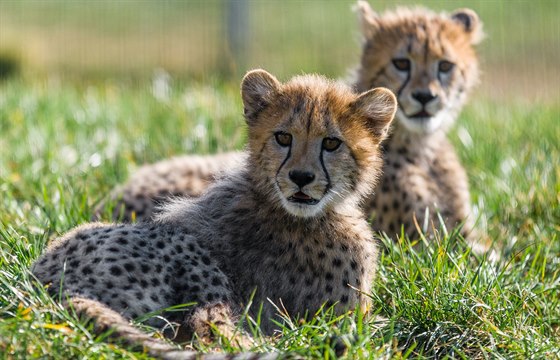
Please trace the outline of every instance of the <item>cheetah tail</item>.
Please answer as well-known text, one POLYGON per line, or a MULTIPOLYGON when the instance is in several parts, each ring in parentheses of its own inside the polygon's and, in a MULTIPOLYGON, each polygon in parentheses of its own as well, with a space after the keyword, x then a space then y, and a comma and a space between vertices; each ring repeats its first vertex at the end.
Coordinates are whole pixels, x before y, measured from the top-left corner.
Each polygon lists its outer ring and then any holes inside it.
POLYGON ((166 360, 273 360, 278 359, 279 354, 271 353, 248 353, 226 354, 203 354, 195 351, 181 350, 174 346, 169 344, 163 340, 155 338, 129 323, 123 316, 98 301, 85 298, 78 296, 74 296, 69 299, 71 307, 79 316, 83 316, 94 321, 94 328, 97 333, 101 333, 107 331, 111 331, 111 337, 122 341, 134 347, 139 347, 151 356, 166 360))

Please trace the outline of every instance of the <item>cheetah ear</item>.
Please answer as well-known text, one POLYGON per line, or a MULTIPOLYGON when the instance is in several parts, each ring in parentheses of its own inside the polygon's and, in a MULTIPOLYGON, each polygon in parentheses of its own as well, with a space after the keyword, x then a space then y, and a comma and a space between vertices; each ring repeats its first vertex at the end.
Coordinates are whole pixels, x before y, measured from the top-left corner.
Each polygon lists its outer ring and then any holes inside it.
POLYGON ((358 13, 359 22, 361 31, 364 39, 371 39, 375 34, 380 27, 379 22, 379 17, 377 13, 373 11, 373 10, 368 2, 364 0, 358 0, 357 4, 354 6, 354 10, 358 13))
POLYGON ((281 84, 274 76, 262 69, 257 69, 247 73, 243 79, 241 85, 241 92, 244 109, 244 114, 247 122, 250 124, 255 121, 261 111, 268 106, 273 98, 280 90, 281 84))
POLYGON ((476 45, 483 39, 484 35, 482 29, 482 23, 479 18, 476 12, 473 10, 465 8, 454 10, 454 12, 451 15, 451 19, 455 22, 462 26, 465 32, 470 35, 471 39, 471 43, 476 45))
POLYGON ((394 94, 389 90, 385 88, 375 88, 359 95, 352 105, 353 111, 362 116, 365 120, 365 125, 380 142, 387 137, 390 125, 395 115, 397 108, 397 100, 394 94))

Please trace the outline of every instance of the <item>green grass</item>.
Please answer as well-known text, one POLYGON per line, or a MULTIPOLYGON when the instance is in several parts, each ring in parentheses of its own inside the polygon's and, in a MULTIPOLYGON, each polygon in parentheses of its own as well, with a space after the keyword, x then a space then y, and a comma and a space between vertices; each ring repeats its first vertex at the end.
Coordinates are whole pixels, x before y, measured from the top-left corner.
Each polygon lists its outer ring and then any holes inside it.
MULTIPOLYGON (((356 315, 335 317, 327 312, 306 324, 288 323, 281 336, 274 340, 259 338, 261 351, 277 350, 315 358, 334 358, 333 339, 340 336, 349 342, 348 359, 377 357, 401 359, 414 357, 443 358, 560 358, 560 160, 559 137, 560 103, 500 103, 478 98, 467 108, 451 135, 470 177, 474 202, 479 213, 481 226, 495 242, 502 259, 496 263, 472 255, 452 230, 421 252, 403 243, 386 242, 372 296, 374 312, 387 320, 382 328, 375 318, 363 319, 356 315)), ((158 99, 152 95, 152 83, 103 82, 87 86, 54 81, 29 81, 16 79, 0 84, 0 266, 0 357, 12 359, 39 357, 74 358, 145 358, 143 354, 118 345, 110 345, 34 286, 28 270, 50 239, 89 219, 94 206, 138 165, 185 152, 211 153, 243 147, 245 135, 237 84, 224 83, 210 79, 204 83, 175 83, 168 96, 158 99)), ((225 351, 236 351, 235 347, 223 341, 215 346, 225 351)), ((196 348, 206 351, 212 349, 195 343, 196 348)))
MULTIPOLYGON (((333 77, 343 77, 349 66, 358 63, 360 37, 356 16, 351 10, 356 0, 309 0, 263 1, 249 0, 246 12, 247 34, 243 49, 244 57, 239 59, 232 55, 227 44, 227 0, 157 1, 135 0, 128 1, 0 0, 0 53, 16 54, 23 59, 21 71, 35 75, 56 72, 66 77, 84 77, 111 75, 146 78, 158 67, 163 67, 175 77, 205 79, 219 73, 239 78, 248 69, 264 66, 275 75, 288 76, 303 72, 316 72, 333 77)), ((484 59, 484 81, 481 88, 488 94, 519 92, 529 96, 559 97, 557 84, 560 80, 560 29, 558 20, 560 2, 552 0, 522 1, 518 0, 502 1, 472 0, 468 2, 443 0, 371 0, 372 7, 380 13, 397 5, 422 5, 433 9, 450 11, 467 6, 477 11, 483 23, 487 38, 479 47, 484 59)))
MULTIPOLYGON (((224 81, 224 75, 237 66, 236 78, 247 68, 262 66, 283 78, 304 71, 339 77, 358 59, 360 39, 350 1, 254 1, 249 7, 250 34, 244 63, 234 64, 224 37, 225 4, 224 0, 179 2, 47 1, 0 1, 0 60, 12 67, 6 75, 20 72, 24 75, 0 83, 0 358, 143 358, 147 356, 118 345, 110 345, 36 287, 28 271, 31 263, 41 254, 47 241, 88 220, 96 204, 140 164, 187 152, 208 153, 243 148, 245 135, 237 82, 224 81), (175 78, 170 94, 154 97, 149 79, 155 67, 164 67, 175 78), (105 80, 107 74, 116 75, 112 80, 105 80)), ((334 358, 333 340, 339 336, 350 342, 346 358, 535 358, 560 358, 560 125, 560 106, 558 89, 560 48, 559 1, 496 1, 478 0, 467 3, 481 15, 488 38, 481 46, 483 81, 478 95, 465 110, 451 136, 468 172, 480 226, 496 244, 502 259, 494 264, 471 254, 452 230, 420 253, 406 245, 386 242, 372 296, 374 312, 387 320, 381 328, 374 318, 364 320, 355 315, 335 317, 327 312, 307 324, 289 323, 276 340, 258 338, 262 352, 275 349, 316 358, 334 358)), ((435 0, 420 2, 431 8, 450 10, 465 6, 463 2, 435 0)), ((238 350, 224 340, 212 348, 195 344, 196 349, 232 351, 238 350)), ((393 7, 394 1, 371 1, 375 11, 393 7)), ((398 3, 410 6, 418 1, 402 0, 398 3)))

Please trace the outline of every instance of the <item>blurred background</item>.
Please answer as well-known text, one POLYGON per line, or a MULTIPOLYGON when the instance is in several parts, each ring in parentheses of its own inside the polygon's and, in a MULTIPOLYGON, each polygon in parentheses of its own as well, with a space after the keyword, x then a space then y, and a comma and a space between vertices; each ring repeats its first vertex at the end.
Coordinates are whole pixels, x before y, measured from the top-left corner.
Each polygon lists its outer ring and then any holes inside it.
MULTIPOLYGON (((55 77, 83 82, 104 79, 148 79, 156 72, 181 80, 217 78, 237 82, 246 70, 260 66, 285 79, 293 74, 316 72, 343 79, 357 63, 360 50, 360 38, 355 14, 351 11, 354 1, 346 0, 263 0, 259 1, 195 0, 179 1, 167 0, 115 1, 108 0, 74 1, 0 0, 0 79, 16 74, 34 78, 55 77)), ((483 21, 487 38, 480 47, 483 73, 482 84, 477 93, 485 97, 517 97, 529 100, 554 101, 560 99, 560 1, 552 0, 529 1, 501 0, 449 1, 407 1, 371 0, 371 5, 377 12, 400 5, 422 5, 437 10, 451 10, 461 7, 469 7, 477 11, 483 21)))
MULTIPOLYGON (((358 63, 361 50, 357 16, 352 11, 354 0, 0 0, 0 309, 0 360, 51 357, 56 353, 59 358, 131 358, 133 354, 103 347, 51 303, 31 288, 27 271, 49 240, 90 219, 95 208, 142 165, 185 153, 213 153, 242 149, 247 141, 238 82, 248 69, 262 67, 284 80, 296 74, 316 72, 344 80, 358 63)), ((500 246, 505 266, 471 262, 468 252, 447 255, 447 245, 416 254, 398 245, 381 257, 374 304, 393 325, 354 343, 368 351, 375 350, 381 358, 442 357, 529 359, 558 358, 559 320, 560 200, 560 0, 369 0, 374 10, 381 12, 399 5, 428 7, 437 11, 468 7, 480 14, 487 37, 480 47, 482 79, 449 136, 469 176, 474 217, 481 231, 500 246)), ((314 331, 291 332, 278 342, 317 354, 327 345, 325 327, 309 323, 314 331)), ((335 335, 354 322, 343 320, 335 335)), ((109 220, 111 212, 108 208, 102 219, 109 220)))

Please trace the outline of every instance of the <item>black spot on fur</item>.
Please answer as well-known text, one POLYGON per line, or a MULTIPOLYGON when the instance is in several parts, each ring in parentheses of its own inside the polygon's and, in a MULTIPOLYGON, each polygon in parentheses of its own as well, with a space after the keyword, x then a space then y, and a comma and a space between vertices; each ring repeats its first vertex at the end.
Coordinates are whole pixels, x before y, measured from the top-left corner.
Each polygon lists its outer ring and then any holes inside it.
POLYGON ((96 250, 97 248, 96 246, 92 245, 88 245, 84 250, 84 254, 86 255, 96 250))
POLYGON ((221 286, 222 284, 222 282, 218 277, 214 276, 211 283, 214 286, 221 286))
POLYGON ((343 303, 344 304, 348 303, 348 297, 347 295, 343 295, 340 300, 342 304, 343 303))
POLYGON ((77 249, 77 245, 75 244, 73 245, 68 248, 66 252, 67 256, 73 254, 77 249))
POLYGON ((327 284, 325 287, 325 291, 329 294, 331 294, 333 290, 333 287, 331 285, 327 284))
POLYGON ((126 271, 131 272, 135 270, 135 267, 133 263, 128 262, 123 265, 126 271))
POLYGON ((209 257, 207 256, 202 256, 201 261, 202 259, 202 262, 206 265, 210 265, 211 263, 211 261, 209 257))
POLYGON ((122 275, 122 269, 119 267, 115 265, 116 266, 111 266, 109 270, 112 276, 118 276, 122 275))
POLYGON ((340 267, 342 264, 342 260, 339 258, 334 258, 332 264, 336 267, 340 267))
POLYGON ((333 274, 331 272, 327 272, 325 275, 325 279, 328 281, 332 281, 333 279, 333 274))

